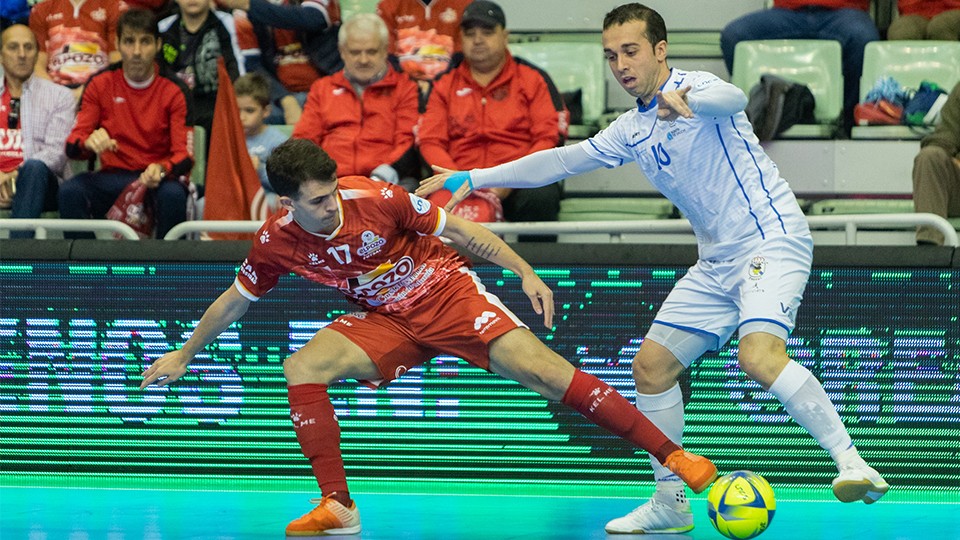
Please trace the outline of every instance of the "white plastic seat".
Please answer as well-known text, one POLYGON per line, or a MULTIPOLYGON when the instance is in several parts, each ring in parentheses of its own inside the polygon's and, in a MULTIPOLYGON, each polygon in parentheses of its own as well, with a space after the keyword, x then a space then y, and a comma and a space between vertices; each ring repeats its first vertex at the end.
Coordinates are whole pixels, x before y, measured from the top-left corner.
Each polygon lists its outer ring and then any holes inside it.
MULTIPOLYGON (((960 81, 960 42, 924 40, 926 41, 877 41, 868 43, 865 49, 863 70, 860 82, 860 101, 862 102, 878 80, 884 77, 892 77, 904 88, 917 89, 922 81, 931 81, 948 91, 960 81)), ((851 138, 870 139, 920 139, 927 131, 909 126, 855 126, 852 130, 851 138)))
MULTIPOLYGON (((541 42, 512 43, 508 46, 513 56, 519 57, 546 71, 560 92, 570 92, 580 89, 583 114, 583 126, 595 131, 606 108, 605 66, 601 48, 597 43, 539 41, 541 42)), ((571 136, 576 138, 578 129, 574 126, 571 130, 571 136)))
POLYGON ((814 115, 818 124, 796 125, 781 133, 777 138, 832 138, 842 111, 842 97, 843 79, 841 67, 841 47, 839 42, 830 40, 807 40, 780 39, 768 40, 743 41, 736 44, 731 82, 748 94, 764 74, 772 74, 791 81, 804 84, 810 89, 815 99, 814 115))

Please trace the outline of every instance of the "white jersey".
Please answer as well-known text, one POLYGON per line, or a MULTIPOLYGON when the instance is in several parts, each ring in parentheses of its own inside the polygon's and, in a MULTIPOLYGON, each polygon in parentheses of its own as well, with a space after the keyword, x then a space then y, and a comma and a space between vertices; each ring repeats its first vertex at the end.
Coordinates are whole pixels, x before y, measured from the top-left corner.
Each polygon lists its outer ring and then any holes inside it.
POLYGON ((604 166, 610 169, 635 160, 655 187, 675 204, 691 223, 698 240, 700 257, 709 260, 726 260, 746 252, 758 242, 776 236, 793 235, 809 237, 808 225, 787 183, 780 177, 776 166, 763 151, 743 110, 748 100, 741 90, 707 72, 686 72, 673 69, 662 89, 666 91, 692 87, 685 97, 695 117, 668 122, 657 119, 657 101, 625 113, 595 136, 576 145, 544 150, 492 168, 470 170, 474 188, 504 187, 521 188, 541 186, 604 166))
POLYGON ((628 161, 635 161, 653 185, 677 206, 692 225, 700 246, 700 256, 705 259, 716 259, 739 253, 752 240, 759 240, 778 235, 810 235, 807 223, 789 186, 779 175, 778 168, 764 152, 743 110, 746 99, 739 89, 707 72, 688 72, 672 69, 670 77, 662 87, 664 91, 692 87, 687 96, 695 115, 690 119, 682 118, 669 122, 658 120, 656 99, 647 107, 640 106, 620 116, 607 128, 581 144, 589 156, 609 167, 619 166, 628 161), (731 89, 744 98, 742 102, 728 103, 725 111, 713 104, 711 93, 730 93, 731 89), (709 112, 727 114, 723 116, 708 116, 696 106, 701 102, 710 103, 709 112))

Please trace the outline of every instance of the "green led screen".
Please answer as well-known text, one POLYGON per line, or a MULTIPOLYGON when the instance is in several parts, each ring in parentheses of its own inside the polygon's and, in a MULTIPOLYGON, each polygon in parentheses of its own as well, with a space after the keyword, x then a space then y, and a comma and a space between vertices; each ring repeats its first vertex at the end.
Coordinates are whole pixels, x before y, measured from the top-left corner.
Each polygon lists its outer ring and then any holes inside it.
MULTIPOLYGON (((353 309, 337 293, 293 277, 285 279, 192 364, 189 375, 170 388, 138 390, 140 372, 149 361, 185 341, 205 307, 234 280, 235 263, 159 263, 150 265, 30 261, 0 264, 0 475, 187 475, 254 479, 264 483, 311 476, 291 429, 281 365, 283 358, 340 314, 353 309)), ((788 349, 823 381, 862 453, 896 486, 956 490, 960 484, 960 330, 960 271, 936 269, 815 268, 788 349)), ((348 381, 330 388, 341 426, 344 458, 350 479, 613 485, 635 485, 651 479, 647 457, 558 404, 451 357, 440 357, 377 392, 348 381)), ((476 268, 482 280, 554 350, 633 400, 630 362, 661 301, 685 270, 681 267, 542 266, 537 270, 556 293, 558 316, 553 331, 544 330, 513 274, 486 265, 476 268)), ((722 470, 753 469, 779 484, 824 485, 836 474, 825 452, 788 417, 775 399, 737 371, 735 341, 692 366, 683 384, 689 395, 684 446, 712 458, 722 470)))

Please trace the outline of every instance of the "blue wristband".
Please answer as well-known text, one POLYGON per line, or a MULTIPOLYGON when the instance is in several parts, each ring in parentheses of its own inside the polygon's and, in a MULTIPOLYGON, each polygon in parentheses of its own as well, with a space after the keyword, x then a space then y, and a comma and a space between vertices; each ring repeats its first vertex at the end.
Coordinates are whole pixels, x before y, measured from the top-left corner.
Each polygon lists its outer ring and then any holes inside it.
POLYGON ((455 192, 466 182, 472 191, 474 188, 470 174, 468 171, 460 171, 452 174, 448 177, 443 186, 443 188, 453 193, 455 192))

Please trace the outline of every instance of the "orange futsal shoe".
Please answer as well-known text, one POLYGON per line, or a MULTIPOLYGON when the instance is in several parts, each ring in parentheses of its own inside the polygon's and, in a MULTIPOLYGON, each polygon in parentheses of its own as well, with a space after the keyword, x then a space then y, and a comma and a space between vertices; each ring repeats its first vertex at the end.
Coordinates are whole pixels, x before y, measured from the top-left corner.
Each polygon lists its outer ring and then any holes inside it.
POLYGON ((668 456, 664 465, 683 480, 695 493, 701 493, 714 482, 718 476, 717 468, 709 459, 680 449, 673 452, 668 456))
POLYGON ((361 530, 360 514, 354 501, 349 508, 329 496, 322 499, 312 499, 310 503, 320 503, 317 507, 301 517, 291 522, 286 529, 286 536, 313 536, 358 534, 361 530))

